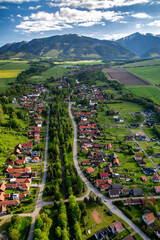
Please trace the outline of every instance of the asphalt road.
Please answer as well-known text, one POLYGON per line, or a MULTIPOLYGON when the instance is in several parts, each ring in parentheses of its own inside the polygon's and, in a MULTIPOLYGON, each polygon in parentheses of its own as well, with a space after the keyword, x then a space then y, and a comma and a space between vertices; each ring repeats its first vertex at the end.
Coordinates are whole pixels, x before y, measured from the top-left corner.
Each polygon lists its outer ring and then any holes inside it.
POLYGON ((126 222, 130 227, 134 229, 134 231, 140 235, 144 240, 150 240, 150 238, 143 232, 129 219, 115 206, 112 204, 111 200, 108 199, 92 185, 84 175, 79 166, 77 156, 77 126, 74 120, 71 110, 72 103, 69 103, 69 114, 73 124, 74 128, 74 136, 73 153, 73 157, 75 166, 79 175, 82 179, 86 185, 88 189, 88 193, 90 191, 94 192, 95 195, 101 197, 101 198, 103 202, 110 210, 111 211, 126 222))

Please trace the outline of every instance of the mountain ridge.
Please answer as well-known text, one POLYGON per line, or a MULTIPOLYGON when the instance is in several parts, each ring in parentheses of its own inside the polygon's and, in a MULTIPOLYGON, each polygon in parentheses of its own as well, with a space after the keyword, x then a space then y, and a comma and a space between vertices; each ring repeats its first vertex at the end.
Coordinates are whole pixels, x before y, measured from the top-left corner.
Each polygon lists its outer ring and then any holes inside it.
POLYGON ((8 44, 5 45, 0 48, 0 59, 3 59, 13 57, 27 58, 44 57, 51 57, 56 60, 84 60, 95 59, 100 60, 98 59, 104 60, 127 59, 132 59, 137 58, 136 54, 128 50, 114 41, 105 40, 101 40, 94 38, 87 37, 75 34, 67 34, 63 35, 58 35, 45 38, 40 38, 34 39, 28 42, 23 41, 18 43, 8 44))

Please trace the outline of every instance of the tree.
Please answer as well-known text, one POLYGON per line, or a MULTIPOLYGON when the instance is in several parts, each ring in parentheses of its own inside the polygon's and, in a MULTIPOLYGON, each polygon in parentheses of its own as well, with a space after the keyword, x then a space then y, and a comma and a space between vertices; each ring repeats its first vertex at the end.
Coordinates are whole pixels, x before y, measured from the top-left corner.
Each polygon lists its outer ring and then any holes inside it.
POLYGON ((82 201, 80 202, 79 203, 79 207, 82 213, 82 215, 84 215, 85 217, 86 213, 86 203, 82 201))
POLYGON ((58 226, 55 230, 55 236, 56 234, 57 238, 60 238, 62 234, 61 230, 62 232, 61 227, 58 226))
POLYGON ((82 240, 82 234, 79 222, 77 220, 74 225, 74 231, 75 239, 78 240, 82 240))
POLYGON ((18 230, 14 228, 9 232, 9 236, 11 240, 19 240, 20 238, 20 234, 18 230))
POLYGON ((35 223, 35 227, 36 229, 39 228, 37 229, 42 229, 43 225, 43 221, 40 217, 40 216, 36 219, 35 223))
POLYGON ((0 105, 0 124, 2 124, 4 119, 3 109, 1 103, 0 105))
POLYGON ((42 232, 41 229, 37 228, 36 230, 35 228, 34 235, 34 239, 37 238, 37 239, 41 239, 42 232))

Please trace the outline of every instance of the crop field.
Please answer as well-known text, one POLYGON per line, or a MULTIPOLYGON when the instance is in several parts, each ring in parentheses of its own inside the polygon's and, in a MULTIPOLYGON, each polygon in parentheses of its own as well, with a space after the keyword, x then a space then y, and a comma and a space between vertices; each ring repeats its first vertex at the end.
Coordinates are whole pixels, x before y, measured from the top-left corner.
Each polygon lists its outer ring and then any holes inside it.
POLYGON ((152 86, 136 86, 132 87, 128 87, 128 91, 129 89, 132 93, 141 97, 149 98, 155 102, 155 103, 160 104, 160 89, 159 91, 156 87, 152 86))
POLYGON ((16 78, 20 72, 27 69, 29 65, 28 65, 26 61, 0 61, 0 93, 4 93, 9 87, 10 89, 10 84, 14 82, 15 82, 16 78))
POLYGON ((59 62, 53 62, 56 64, 60 64, 75 65, 98 65, 96 64, 100 65, 98 64, 103 64, 103 61, 99 60, 85 60, 81 61, 73 61, 59 62))
POLYGON ((109 80, 116 80, 120 82, 121 84, 128 85, 150 85, 150 83, 143 79, 133 74, 122 68, 105 68, 104 70, 103 68, 103 72, 107 72, 110 78, 109 80))
POLYGON ((146 67, 140 67, 128 68, 127 70, 140 77, 147 80, 148 81, 153 84, 158 85, 160 84, 160 66, 148 66, 146 67))

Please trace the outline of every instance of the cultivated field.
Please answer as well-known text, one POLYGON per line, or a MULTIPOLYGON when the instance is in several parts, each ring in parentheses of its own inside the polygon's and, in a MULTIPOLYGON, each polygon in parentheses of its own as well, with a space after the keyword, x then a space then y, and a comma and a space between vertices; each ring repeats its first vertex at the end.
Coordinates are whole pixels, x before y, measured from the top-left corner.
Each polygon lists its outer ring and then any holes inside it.
POLYGON ((109 80, 116 80, 125 85, 150 85, 150 83, 143 79, 133 74, 122 68, 106 68, 102 70, 104 71, 102 72, 107 72, 110 78, 109 80))
POLYGON ((29 66, 26 61, 0 61, 0 93, 5 93, 6 90, 10 88, 10 84, 16 81, 16 76, 17 78, 18 74, 24 70, 26 70, 29 66))

